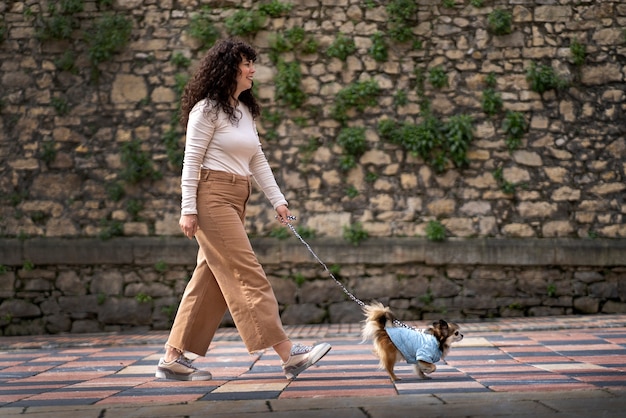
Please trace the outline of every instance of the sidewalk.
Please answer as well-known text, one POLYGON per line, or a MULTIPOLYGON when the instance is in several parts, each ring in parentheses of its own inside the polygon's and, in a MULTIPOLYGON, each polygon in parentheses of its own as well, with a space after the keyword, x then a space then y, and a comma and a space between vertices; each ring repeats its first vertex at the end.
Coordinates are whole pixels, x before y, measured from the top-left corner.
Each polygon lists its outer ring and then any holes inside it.
MULTIPOLYGON (((440 362, 432 380, 418 380, 407 363, 399 363, 395 372, 403 379, 394 383, 380 370, 368 344, 360 344, 360 324, 341 324, 286 327, 290 338, 310 344, 324 339, 334 347, 318 365, 304 372, 295 381, 289 381, 282 375, 278 356, 271 350, 249 355, 234 329, 221 329, 207 356, 196 360, 197 367, 211 371, 215 379, 207 382, 175 382, 156 379, 153 374, 168 332, 90 334, 17 337, 0 337, 0 416, 14 418, 21 416, 40 418, 206 417, 297 418, 339 416, 343 418, 448 417, 623 417, 626 410, 626 315, 503 319, 494 321, 461 323, 465 339, 453 347, 446 363, 440 362)), ((426 323, 410 323, 421 327, 426 323)))

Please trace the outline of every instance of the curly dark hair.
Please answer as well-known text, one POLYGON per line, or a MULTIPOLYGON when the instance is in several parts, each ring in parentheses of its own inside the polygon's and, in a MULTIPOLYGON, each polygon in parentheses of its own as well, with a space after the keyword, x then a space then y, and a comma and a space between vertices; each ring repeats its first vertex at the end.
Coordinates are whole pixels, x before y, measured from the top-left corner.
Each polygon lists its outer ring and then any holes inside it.
MULTIPOLYGON (((185 129, 191 111, 195 104, 206 98, 214 102, 217 106, 207 107, 207 112, 212 112, 216 118, 218 113, 221 109, 233 124, 237 124, 240 117, 231 103, 231 97, 235 92, 237 84, 236 78, 240 72, 239 65, 242 61, 242 57, 254 62, 257 56, 256 51, 248 44, 241 39, 231 38, 230 39, 220 40, 210 48, 205 57, 201 60, 197 69, 184 88, 181 100, 181 112, 180 123, 185 129)), ((238 100, 247 106, 254 118, 258 117, 261 109, 252 93, 252 88, 239 94, 238 100)))

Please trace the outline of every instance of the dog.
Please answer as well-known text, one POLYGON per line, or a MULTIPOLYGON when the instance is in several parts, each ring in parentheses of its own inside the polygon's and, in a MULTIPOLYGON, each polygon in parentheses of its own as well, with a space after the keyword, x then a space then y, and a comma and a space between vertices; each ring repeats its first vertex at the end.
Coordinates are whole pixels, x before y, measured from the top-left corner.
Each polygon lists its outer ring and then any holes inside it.
POLYGON ((413 366, 415 373, 422 379, 431 379, 427 374, 433 373, 436 369, 435 363, 445 358, 449 352, 452 344, 463 340, 463 335, 460 331, 460 327, 456 324, 442 320, 436 321, 427 329, 419 330, 402 327, 395 327, 393 323, 396 318, 389 307, 377 302, 363 306, 363 310, 366 317, 362 329, 362 343, 372 340, 374 349, 373 353, 380 359, 379 368, 387 371, 392 381, 400 380, 394 372, 395 364, 403 359, 413 366))

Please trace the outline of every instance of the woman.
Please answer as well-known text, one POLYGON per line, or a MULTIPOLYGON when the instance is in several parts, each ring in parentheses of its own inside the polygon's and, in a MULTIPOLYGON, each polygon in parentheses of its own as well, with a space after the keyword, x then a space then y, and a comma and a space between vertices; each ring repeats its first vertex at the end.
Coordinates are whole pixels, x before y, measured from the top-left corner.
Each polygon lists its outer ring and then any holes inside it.
POLYGON ((188 239, 195 237, 199 245, 196 268, 185 290, 165 348, 166 353, 157 366, 156 377, 180 380, 211 380, 211 373, 197 369, 183 353, 188 352, 204 356, 225 312, 229 310, 240 335, 250 353, 272 347, 280 357, 286 378, 292 379, 323 357, 332 347, 325 343, 312 346, 293 344, 285 334, 279 314, 278 305, 270 284, 252 249, 244 227, 245 208, 251 191, 251 176, 257 182, 277 213, 277 219, 285 225, 291 216, 287 203, 277 184, 261 147, 255 123, 261 111, 252 91, 256 51, 242 40, 232 39, 218 42, 210 49, 184 90, 181 107, 181 124, 186 127, 186 141, 182 177, 182 207, 179 225, 188 239))

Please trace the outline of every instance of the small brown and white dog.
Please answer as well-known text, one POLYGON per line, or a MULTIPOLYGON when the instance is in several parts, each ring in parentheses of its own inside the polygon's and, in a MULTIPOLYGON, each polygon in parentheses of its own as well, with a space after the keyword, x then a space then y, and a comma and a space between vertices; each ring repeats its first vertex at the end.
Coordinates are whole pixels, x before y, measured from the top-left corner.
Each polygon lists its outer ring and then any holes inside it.
POLYGON ((393 381, 400 380, 394 373, 394 367, 396 363, 403 359, 413 366, 415 372, 421 379, 432 379, 427 375, 437 370, 434 363, 446 357, 450 350, 452 343, 461 341, 463 337, 457 324, 442 320, 436 321, 427 329, 421 330, 394 326, 395 317, 390 308, 377 302, 362 307, 366 316, 362 330, 362 342, 373 341, 374 353, 380 360, 379 368, 386 370, 393 381))

